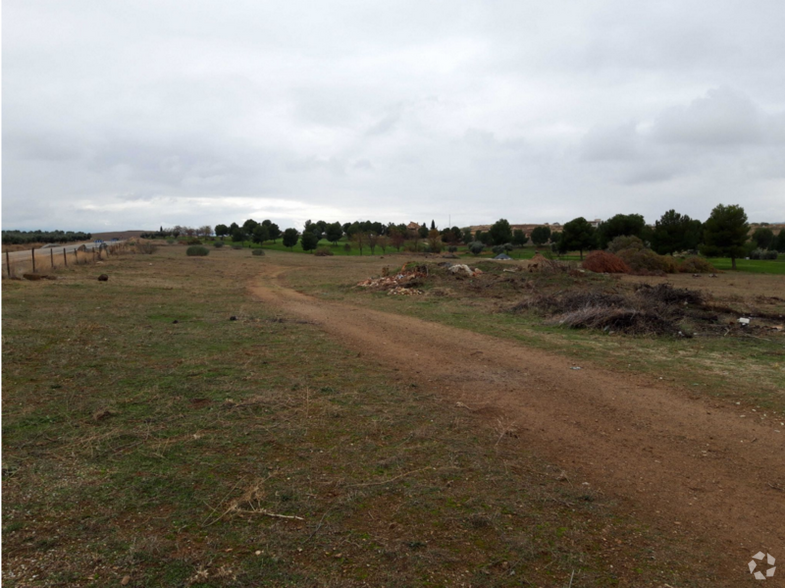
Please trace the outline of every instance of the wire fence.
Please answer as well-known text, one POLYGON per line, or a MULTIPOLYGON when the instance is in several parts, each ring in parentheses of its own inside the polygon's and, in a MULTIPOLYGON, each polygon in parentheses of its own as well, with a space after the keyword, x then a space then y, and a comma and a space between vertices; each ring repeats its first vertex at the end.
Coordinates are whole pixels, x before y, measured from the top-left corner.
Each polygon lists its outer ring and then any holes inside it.
POLYGON ((77 246, 49 247, 12 252, 4 252, 2 256, 2 279, 8 279, 21 278, 31 276, 33 280, 56 269, 72 266, 93 264, 128 251, 132 246, 127 242, 114 243, 86 244, 77 246))

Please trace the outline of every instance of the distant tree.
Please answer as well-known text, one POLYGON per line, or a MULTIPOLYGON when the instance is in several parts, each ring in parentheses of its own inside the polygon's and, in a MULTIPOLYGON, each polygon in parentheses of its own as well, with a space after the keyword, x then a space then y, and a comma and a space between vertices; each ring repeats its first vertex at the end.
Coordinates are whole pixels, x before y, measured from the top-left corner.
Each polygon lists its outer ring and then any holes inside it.
POLYGON ((303 251, 311 251, 316 249, 318 245, 319 239, 317 235, 311 230, 303 232, 300 240, 303 251))
POLYGON ((509 222, 505 219, 501 219, 492 225, 489 231, 492 243, 496 245, 502 245, 505 243, 512 241, 512 231, 509 222))
POLYGON ((198 232, 199 235, 205 237, 209 237, 213 234, 213 230, 211 226, 207 225, 206 225, 199 227, 198 232))
POLYGON ((428 232, 428 243, 431 253, 440 253, 442 249, 441 235, 438 230, 434 228, 428 232))
POLYGON ((688 216, 679 214, 672 209, 662 215, 660 219, 655 222, 655 227, 651 237, 651 248, 660 255, 672 254, 676 252, 692 250, 696 249, 700 241, 702 226, 700 221, 692 219, 688 216))
POLYGON ((386 252, 386 248, 390 246, 390 238, 386 235, 380 235, 378 238, 377 243, 382 250, 383 254, 387 253, 386 252))
POLYGON ((233 230, 232 229, 231 238, 233 242, 244 242, 246 239, 246 235, 242 228, 238 227, 233 230))
POLYGON ((389 234, 390 244, 395 247, 397 251, 400 251, 401 246, 404 244, 406 236, 406 230, 402 231, 399 227, 391 227, 389 230, 389 234))
POLYGON ((580 259, 583 260, 583 251, 593 249, 596 245, 596 232, 594 228, 584 217, 579 217, 567 223, 563 227, 563 231, 559 243, 559 251, 563 253, 576 250, 580 251, 580 259))
POLYGON ((367 240, 369 247, 371 250, 371 254, 374 255, 375 253, 375 248, 378 244, 379 236, 377 233, 367 233, 367 240))
POLYGON ((550 227, 544 226, 538 226, 532 230, 531 235, 531 239, 534 244, 538 246, 544 245, 549 240, 551 235, 551 231, 550 227))
POLYGON ((776 251, 785 253, 785 228, 781 229, 776 239, 774 247, 776 251))
POLYGON ((270 239, 269 234, 269 229, 266 225, 258 224, 254 229, 251 236, 254 243, 262 244, 266 241, 270 239))
POLYGON ((617 236, 636 236, 645 241, 648 240, 649 235, 647 231, 647 227, 643 216, 639 214, 618 214, 600 224, 597 230, 597 243, 600 249, 606 249, 607 243, 617 236))
POLYGON ((517 229, 513 231, 512 244, 519 247, 523 247, 527 243, 529 239, 525 233, 522 229, 517 229))
POLYGON ((736 258, 744 255, 744 245, 746 241, 749 228, 746 214, 743 208, 737 205, 724 205, 720 204, 713 209, 709 219, 704 223, 703 232, 704 244, 700 252, 709 257, 727 256, 731 258, 733 271, 736 269, 736 258))
POLYGON ((357 231, 352 234, 351 239, 356 244, 362 256, 363 248, 367 243, 368 238, 366 234, 360 231, 357 231))
POLYGON ((418 229, 418 233, 421 239, 424 239, 428 237, 428 233, 429 231, 426 224, 424 224, 418 229))
POLYGON ((296 228, 287 228, 283 233, 283 245, 292 249, 297 243, 299 238, 299 234, 296 228))
POLYGON ((752 241, 756 243, 757 247, 761 249, 770 249, 775 242, 775 235, 771 229, 763 227, 759 227, 752 233, 752 241))
POLYGON ((474 240, 473 237, 470 227, 467 227, 462 229, 462 240, 464 245, 468 245, 474 240))
POLYGON ((436 230, 436 227, 435 222, 433 219, 431 222, 430 230, 436 230))
POLYGON ((281 237, 281 232, 279 226, 275 223, 271 223, 267 226, 269 234, 269 238, 275 243, 277 238, 281 237))
POLYGON ((485 244, 479 241, 475 241, 470 243, 468 247, 471 253, 476 256, 480 254, 485 249, 485 244))
POLYGON ((259 223, 252 219, 247 219, 242 226, 245 234, 250 235, 252 234, 255 228, 259 223))
POLYGON ((327 225, 325 231, 327 240, 334 245, 342 238, 343 234, 343 230, 341 225, 338 221, 327 225))
POLYGON ((230 233, 229 228, 227 225, 223 224, 219 224, 215 226, 215 232, 216 236, 223 238, 225 236, 229 235, 230 233))

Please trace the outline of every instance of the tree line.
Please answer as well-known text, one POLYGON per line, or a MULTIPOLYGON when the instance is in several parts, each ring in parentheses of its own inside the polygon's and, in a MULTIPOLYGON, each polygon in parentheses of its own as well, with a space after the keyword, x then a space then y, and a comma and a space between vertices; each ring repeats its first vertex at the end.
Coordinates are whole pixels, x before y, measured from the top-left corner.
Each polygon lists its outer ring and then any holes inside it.
POLYGON ((702 222, 671 210, 663 214, 653 227, 648 226, 640 214, 619 214, 603 222, 596 228, 582 216, 565 224, 562 231, 554 241, 554 249, 562 253, 569 251, 579 251, 582 259, 584 250, 605 249, 614 238, 633 236, 648 244, 652 250, 661 255, 674 254, 680 252, 699 252, 707 257, 729 257, 735 270, 737 257, 776 258, 776 252, 785 252, 785 229, 777 235, 768 227, 762 226, 749 235, 750 228, 746 213, 740 205, 719 205, 715 207, 706 221, 702 222))
POLYGON ((58 230, 52 231, 46 231, 36 230, 30 231, 8 230, 2 230, 2 244, 7 245, 38 243, 60 243, 89 240, 92 236, 91 233, 58 230))

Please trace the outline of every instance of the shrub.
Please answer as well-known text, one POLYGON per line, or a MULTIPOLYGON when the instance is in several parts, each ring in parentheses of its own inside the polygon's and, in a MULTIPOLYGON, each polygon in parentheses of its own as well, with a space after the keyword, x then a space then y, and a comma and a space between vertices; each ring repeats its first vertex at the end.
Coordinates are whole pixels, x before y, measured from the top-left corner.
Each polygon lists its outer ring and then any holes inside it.
POLYGON ((199 245, 189 246, 186 252, 186 256, 205 256, 209 255, 209 251, 206 247, 199 245))
POLYGON ((749 258, 753 260, 776 260, 778 256, 777 251, 771 250, 766 250, 758 248, 753 250, 749 254, 749 258))
POLYGON ((193 237, 195 238, 189 238, 186 242, 186 244, 191 245, 202 245, 202 241, 200 239, 193 237))
POLYGON ((220 248, 224 246, 224 243, 221 241, 215 241, 213 244, 215 248, 220 248))
POLYGON ((608 243, 607 250, 611 253, 617 253, 620 251, 629 249, 636 250, 641 250, 646 248, 642 240, 636 236, 629 236, 621 235, 616 237, 608 243))
POLYGON ((605 251, 593 251, 588 254, 582 264, 583 268, 596 273, 630 273, 631 269, 628 264, 616 255, 605 251))
POLYGON ((235 250, 241 250, 243 248, 242 245, 232 245, 232 249, 235 250))
POLYGON ((173 238, 167 238, 166 241, 166 243, 170 245, 175 244, 176 240, 173 238))
POLYGON ((265 253, 263 249, 257 248, 259 249, 253 249, 251 253, 252 253, 253 256, 265 256, 265 253))
POLYGON ((676 273, 678 270, 678 265, 675 259, 668 256, 663 256, 656 253, 650 249, 625 249, 618 252, 618 257, 622 259, 631 269, 633 273, 676 273))
POLYGON ((348 252, 347 253, 351 251, 352 247, 350 243, 348 243, 348 242, 344 244, 344 251, 348 252))
POLYGON ((148 254, 152 254, 157 250, 157 246, 150 242, 144 241, 140 241, 135 244, 136 251, 140 253, 148 254))
POLYGON ((697 256, 692 256, 685 259, 679 267, 679 271, 683 273, 713 273, 717 271, 714 266, 705 259, 697 256))
POLYGON ((314 255, 317 256, 330 256, 334 255, 332 251, 329 249, 325 247, 319 247, 314 251, 314 255))
POLYGON ((481 254, 485 246, 482 242, 476 241, 471 243, 470 242, 469 248, 470 252, 475 255, 475 256, 481 254))

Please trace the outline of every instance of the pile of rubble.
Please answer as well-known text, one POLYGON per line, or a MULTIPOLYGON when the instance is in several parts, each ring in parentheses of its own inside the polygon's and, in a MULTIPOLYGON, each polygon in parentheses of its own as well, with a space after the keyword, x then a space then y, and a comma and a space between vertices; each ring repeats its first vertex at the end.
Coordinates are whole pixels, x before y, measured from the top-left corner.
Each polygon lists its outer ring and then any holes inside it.
POLYGON ((423 291, 415 288, 422 280, 428 276, 428 268, 424 265, 418 265, 414 263, 406 263, 397 274, 391 275, 389 267, 384 267, 382 271, 382 276, 378 278, 369 278, 358 283, 357 286, 376 290, 387 290, 389 295, 422 295, 423 291))

